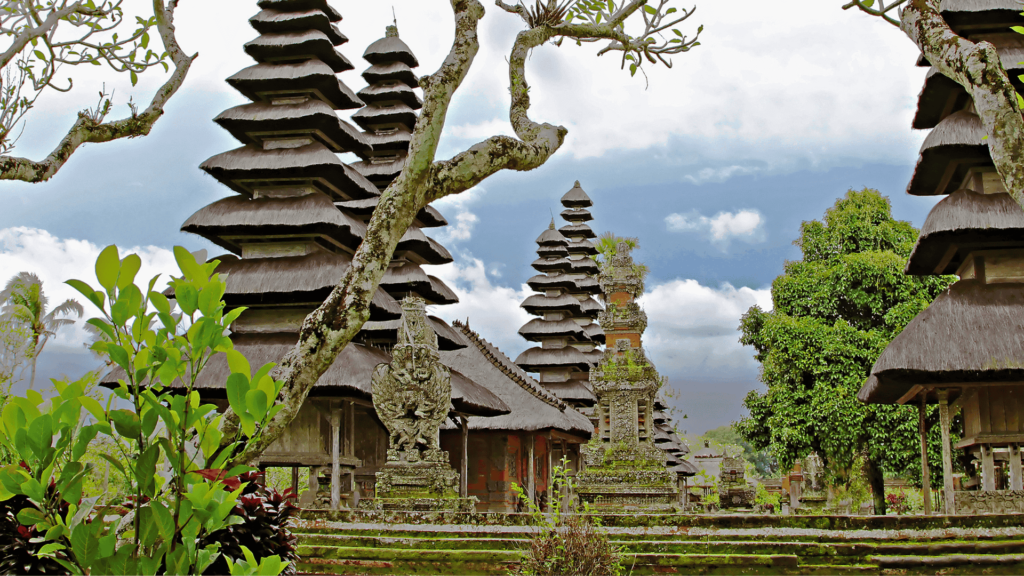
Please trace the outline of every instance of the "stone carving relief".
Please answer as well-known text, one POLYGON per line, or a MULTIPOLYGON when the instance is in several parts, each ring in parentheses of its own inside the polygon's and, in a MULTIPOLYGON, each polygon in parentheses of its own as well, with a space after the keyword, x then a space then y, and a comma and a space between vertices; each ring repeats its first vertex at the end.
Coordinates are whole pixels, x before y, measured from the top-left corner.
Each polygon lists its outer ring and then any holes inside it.
POLYGON ((955 506, 957 514, 1019 514, 1024 513, 1024 491, 1000 490, 996 491, 958 491, 954 493, 955 506))
POLYGON ((402 301, 403 313, 398 343, 393 350, 391 363, 378 365, 371 380, 374 408, 389 433, 388 462, 446 462, 447 458, 439 448, 439 431, 447 415, 451 399, 451 375, 449 369, 439 362, 437 338, 426 317, 424 300, 410 296, 402 301))

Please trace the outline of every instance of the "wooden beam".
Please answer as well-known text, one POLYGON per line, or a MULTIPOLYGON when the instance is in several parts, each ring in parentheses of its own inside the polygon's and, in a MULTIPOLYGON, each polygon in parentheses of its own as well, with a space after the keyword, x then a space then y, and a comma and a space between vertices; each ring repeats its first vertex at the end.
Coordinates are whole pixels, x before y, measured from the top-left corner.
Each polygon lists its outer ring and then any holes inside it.
POLYGON ((1024 478, 1022 478, 1022 463, 1021 458, 1020 445, 1012 443, 1009 447, 1009 451, 1008 455, 1009 459, 1008 467, 1009 471, 1009 478, 1010 484, 1009 489, 1017 491, 1024 490, 1024 478))
POLYGON ((460 416, 461 438, 460 483, 460 498, 468 498, 468 434, 469 430, 468 425, 468 417, 464 415, 460 416))
POLYGON ((310 507, 314 507, 317 502, 317 497, 319 489, 319 476, 321 468, 320 466, 313 466, 309 468, 308 491, 308 495, 306 499, 310 507))
POLYGON ((952 418, 956 416, 967 402, 977 394, 977 388, 971 387, 964 390, 956 400, 950 404, 950 417, 952 418))
POLYGON ((339 510, 340 506, 340 476, 341 472, 340 465, 340 445, 341 409, 334 407, 332 402, 331 419, 330 417, 331 429, 331 448, 332 460, 331 497, 331 506, 332 510, 339 510))
POLYGON ((928 456, 928 450, 926 418, 926 393, 922 391, 920 394, 919 413, 919 425, 921 457, 922 477, 922 490, 924 515, 932 515, 931 504, 930 471, 928 456))
POLYGON ((947 250, 934 270, 934 274, 940 275, 944 274, 945 269, 956 254, 958 250, 958 246, 952 243, 947 249, 947 250))
POLYGON ((993 452, 991 446, 982 444, 980 447, 981 451, 982 469, 982 491, 995 491, 996 487, 995 478, 995 470, 993 452))
POLYGON ((907 403, 921 395, 922 390, 924 390, 923 386, 919 385, 913 385, 910 390, 899 399, 897 400, 897 404, 902 405, 907 403))
POLYGON ((945 514, 950 515, 955 514, 953 480, 952 457, 950 441, 950 415, 948 399, 948 390, 940 388, 937 392, 939 403, 940 422, 942 442, 943 470, 943 485, 945 514))
POLYGON ((291 486, 293 493, 296 497, 296 500, 298 500, 299 488, 299 476, 298 467, 292 465, 291 470, 291 486))
POLYGON ((535 455, 535 437, 533 434, 529 434, 527 444, 527 495, 531 503, 535 503, 536 491, 534 453, 535 455))
POLYGON ((545 473, 546 477, 547 500, 546 504, 547 512, 551 513, 551 506, 552 500, 555 496, 554 489, 552 482, 553 444, 550 433, 546 438, 547 464, 545 473))

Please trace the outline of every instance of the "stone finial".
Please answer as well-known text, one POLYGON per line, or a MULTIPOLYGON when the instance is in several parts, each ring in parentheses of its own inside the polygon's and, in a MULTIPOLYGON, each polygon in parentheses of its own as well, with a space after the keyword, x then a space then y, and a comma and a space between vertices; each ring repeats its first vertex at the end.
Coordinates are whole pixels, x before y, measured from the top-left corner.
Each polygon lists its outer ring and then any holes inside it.
POLYGON ((397 24, 393 24, 386 27, 386 32, 385 37, 399 37, 399 34, 397 24))
POLYGON ((556 230, 554 218, 552 216, 552 218, 549 225, 549 230, 556 230))
POLYGON ((581 187, 580 181, 578 180, 576 180, 574 184, 574 187, 578 188, 581 187))

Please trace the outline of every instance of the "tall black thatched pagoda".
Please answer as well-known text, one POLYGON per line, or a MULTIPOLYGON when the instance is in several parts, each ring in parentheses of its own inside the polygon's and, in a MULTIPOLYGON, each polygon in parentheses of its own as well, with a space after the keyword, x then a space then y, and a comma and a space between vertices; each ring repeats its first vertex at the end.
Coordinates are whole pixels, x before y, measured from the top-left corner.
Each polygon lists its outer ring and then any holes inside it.
MULTIPOLYGON (((957 274, 960 279, 912 321, 879 357, 857 398, 870 403, 918 403, 924 485, 930 482, 926 451, 926 404, 938 403, 943 449, 944 506, 947 513, 1024 512, 1024 491, 1020 447, 1024 440, 1024 311, 1024 211, 1006 192, 989 153, 983 126, 965 89, 931 68, 919 98, 913 128, 931 129, 922 147, 913 178, 908 187, 908 194, 946 196, 930 212, 905 269, 913 275, 957 274), (954 484, 953 449, 964 449, 973 462, 959 488, 954 484), (951 421, 962 410, 963 430, 959 443, 951 445, 951 421)), ((1014 0, 943 0, 941 12, 953 30, 973 41, 987 41, 993 44, 1018 91, 1024 88, 1018 77, 1024 58, 1024 37, 1008 29, 1024 23, 1020 3, 1014 0)), ((925 490, 925 511, 930 512, 930 496, 925 490)))

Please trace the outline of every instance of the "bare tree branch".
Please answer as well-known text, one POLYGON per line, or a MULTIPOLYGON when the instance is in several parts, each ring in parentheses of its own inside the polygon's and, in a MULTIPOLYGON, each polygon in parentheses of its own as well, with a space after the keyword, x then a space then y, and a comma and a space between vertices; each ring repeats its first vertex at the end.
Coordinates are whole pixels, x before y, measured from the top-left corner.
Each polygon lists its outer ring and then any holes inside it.
MULTIPOLYGON (((101 122, 105 113, 80 112, 77 120, 52 153, 40 162, 14 156, 0 156, 0 179, 39 182, 47 180, 57 173, 75 151, 83 144, 107 142, 119 139, 148 135, 154 125, 164 114, 164 106, 181 86, 194 60, 198 55, 187 56, 176 40, 173 19, 178 0, 172 0, 165 6, 163 0, 152 0, 156 24, 167 54, 175 68, 166 82, 156 91, 148 107, 141 113, 132 112, 130 117, 105 123, 101 122)), ((101 107, 109 110, 109 105, 101 107)))

